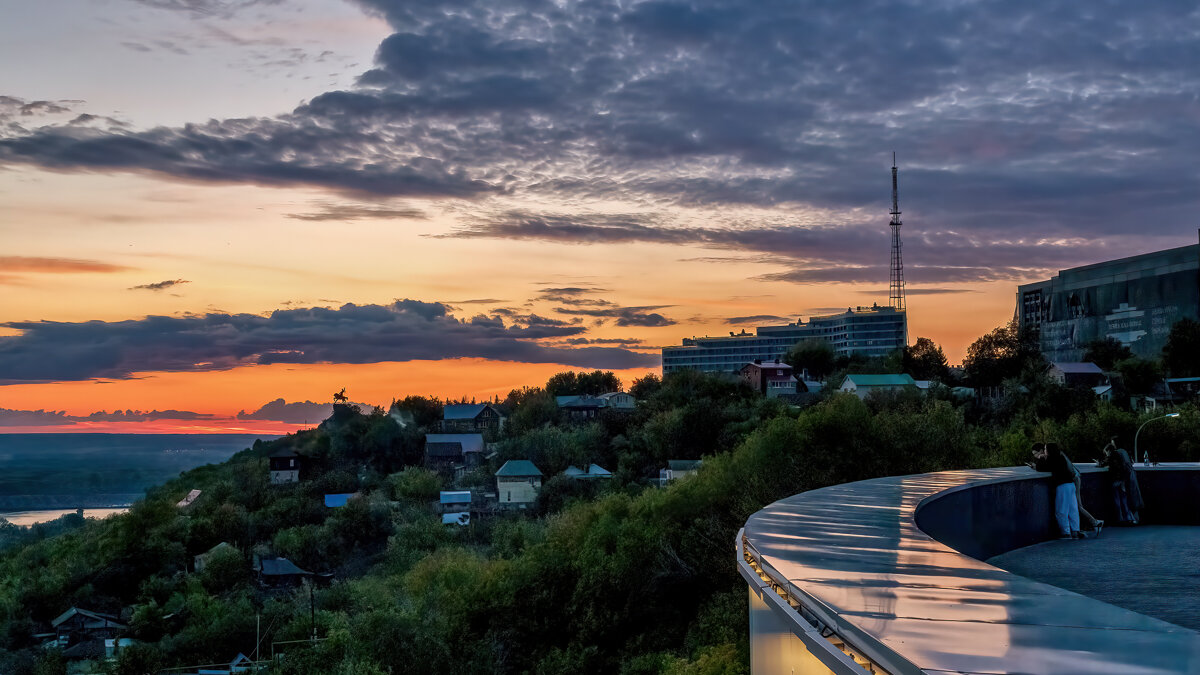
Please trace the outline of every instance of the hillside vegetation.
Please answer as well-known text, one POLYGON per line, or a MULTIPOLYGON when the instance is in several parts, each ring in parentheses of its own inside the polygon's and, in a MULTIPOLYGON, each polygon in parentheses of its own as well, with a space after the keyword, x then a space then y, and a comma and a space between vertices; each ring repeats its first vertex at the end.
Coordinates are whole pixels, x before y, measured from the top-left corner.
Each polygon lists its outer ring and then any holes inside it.
MULTIPOLYGON (((539 501, 531 512, 476 519, 467 527, 443 526, 432 507, 442 480, 420 466, 424 428, 401 428, 383 412, 343 408, 318 429, 255 445, 222 464, 197 468, 149 492, 127 514, 66 526, 67 532, 13 545, 0 558, 0 673, 66 673, 61 653, 39 649, 33 635, 72 605, 122 616, 137 644, 121 651, 108 673, 150 673, 169 667, 225 662, 242 653, 268 658, 274 644, 308 639, 315 627, 319 642, 286 644, 270 672, 370 675, 376 673, 748 673, 746 588, 735 571, 734 535, 750 514, 776 499, 817 487, 878 476, 1019 463, 1033 440, 1056 440, 1076 459, 1085 460, 1113 434, 1132 435, 1138 416, 1033 377, 1022 393, 988 406, 952 400, 947 388, 860 400, 845 394, 827 396, 805 409, 792 408, 725 379, 687 372, 635 382, 636 411, 581 424, 561 420, 551 398, 566 376, 543 387, 512 392, 505 404, 511 416, 489 467, 467 475, 465 482, 487 485, 498 465, 508 458, 531 458, 547 476, 539 501), (306 570, 335 573, 330 584, 309 589, 268 591, 255 584, 253 556, 284 556, 306 570), (307 479, 295 485, 269 485, 267 456, 291 448, 311 461, 307 479), (703 458, 699 474, 661 489, 650 484, 665 460, 703 458), (585 466, 592 461, 614 471, 602 487, 554 477, 570 464, 585 466), (339 509, 325 508, 322 495, 358 491, 360 496, 339 509), (231 546, 212 556, 202 572, 192 573, 192 559, 223 541, 231 546), (204 492, 187 510, 175 505, 192 488, 204 492)), ((1186 406, 1179 421, 1147 427, 1140 439, 1194 460, 1200 413, 1186 406)), ((440 402, 414 397, 401 401, 423 425, 440 418, 440 402)))

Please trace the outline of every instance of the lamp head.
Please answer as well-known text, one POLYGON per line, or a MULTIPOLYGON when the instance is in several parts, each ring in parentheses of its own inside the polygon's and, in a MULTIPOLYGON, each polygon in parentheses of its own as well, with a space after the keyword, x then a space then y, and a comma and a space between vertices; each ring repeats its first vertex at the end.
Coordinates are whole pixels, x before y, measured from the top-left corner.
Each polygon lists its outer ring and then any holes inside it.
POLYGON ((1166 417, 1171 418, 1179 417, 1181 413, 1176 412, 1174 413, 1170 413, 1166 415, 1166 417))

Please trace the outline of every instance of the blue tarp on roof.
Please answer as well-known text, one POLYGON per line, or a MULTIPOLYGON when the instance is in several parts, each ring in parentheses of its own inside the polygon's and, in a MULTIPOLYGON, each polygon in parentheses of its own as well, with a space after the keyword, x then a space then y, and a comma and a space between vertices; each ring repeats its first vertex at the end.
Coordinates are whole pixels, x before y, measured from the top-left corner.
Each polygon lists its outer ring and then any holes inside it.
POLYGON ((440 504, 469 504, 472 500, 471 491, 440 491, 440 504))
POLYGON ((340 507, 344 506, 350 498, 356 496, 357 493, 340 493, 338 494, 327 494, 324 498, 326 507, 340 507))

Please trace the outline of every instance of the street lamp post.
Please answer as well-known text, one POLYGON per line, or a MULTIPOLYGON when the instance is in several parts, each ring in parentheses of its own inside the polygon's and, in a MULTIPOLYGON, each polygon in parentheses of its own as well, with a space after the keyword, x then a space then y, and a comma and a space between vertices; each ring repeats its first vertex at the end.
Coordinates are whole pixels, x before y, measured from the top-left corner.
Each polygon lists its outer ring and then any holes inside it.
MULTIPOLYGON (((1133 462, 1137 462, 1138 453, 1137 449, 1138 445, 1138 435, 1140 435, 1140 431, 1150 422, 1160 419, 1171 418, 1175 418, 1179 416, 1179 412, 1174 412, 1150 419, 1140 425, 1135 435, 1133 462)), ((1144 464, 1148 465, 1149 463, 1148 450, 1143 457, 1144 464)))

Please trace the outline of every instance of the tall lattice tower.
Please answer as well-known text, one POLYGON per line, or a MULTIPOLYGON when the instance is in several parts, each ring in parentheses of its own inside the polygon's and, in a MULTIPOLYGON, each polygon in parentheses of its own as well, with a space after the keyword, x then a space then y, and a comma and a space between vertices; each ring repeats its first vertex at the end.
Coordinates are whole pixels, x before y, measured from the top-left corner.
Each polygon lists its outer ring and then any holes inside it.
POLYGON ((892 191, 891 228, 892 236, 891 253, 890 306, 899 311, 906 311, 904 291, 905 285, 903 272, 902 249, 900 234, 901 223, 898 202, 898 170, 896 164, 895 153, 893 153, 892 182, 892 191))

